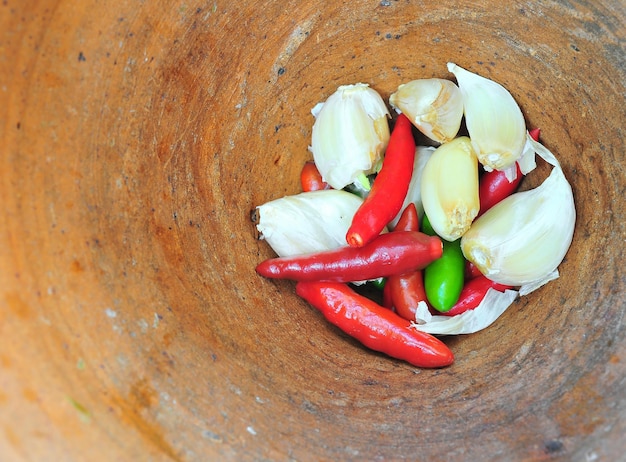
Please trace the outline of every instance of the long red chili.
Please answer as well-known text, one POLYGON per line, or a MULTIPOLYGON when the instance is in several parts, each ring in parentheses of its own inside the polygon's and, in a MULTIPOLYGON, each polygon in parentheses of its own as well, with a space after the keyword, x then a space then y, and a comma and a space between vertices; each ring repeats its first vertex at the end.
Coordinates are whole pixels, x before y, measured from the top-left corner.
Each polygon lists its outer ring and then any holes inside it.
MULTIPOLYGON (((523 175, 517 162, 516 164, 517 172, 516 179, 512 181, 508 180, 504 171, 494 170, 483 174, 480 179, 479 186, 479 192, 480 208, 478 216, 481 215, 493 206, 516 191, 523 178, 523 175)), ((529 135, 537 142, 541 131, 538 129, 529 130, 529 135)))
POLYGON ((256 271, 262 276, 270 278, 290 279, 298 281, 323 281, 346 282, 369 280, 407 272, 423 268, 442 254, 442 242, 438 237, 428 236, 420 232, 394 232, 381 234, 368 244, 362 247, 344 247, 334 250, 299 256, 274 258, 263 261, 256 267, 256 271))
POLYGON ((454 316, 476 308, 484 298, 489 288, 492 288, 501 292, 511 288, 511 286, 500 284, 490 280, 482 274, 466 282, 460 294, 459 299, 455 305, 447 312, 436 313, 438 314, 448 316, 454 316))
POLYGON ((365 245, 381 232, 388 223, 397 215, 401 208, 408 190, 412 174, 416 147, 412 132, 412 125, 410 121, 404 114, 400 114, 392 131, 381 169, 375 179, 369 194, 355 214, 346 236, 346 240, 350 246, 357 247, 365 245))
POLYGON ((440 340, 433 336, 411 328, 410 321, 402 318, 390 310, 384 308, 373 301, 357 293, 345 284, 322 282, 299 282, 296 286, 296 293, 317 309, 321 311, 328 321, 369 348, 386 354, 394 358, 404 360, 417 367, 432 368, 446 367, 454 362, 454 356, 450 349, 440 340))
POLYGON ((323 181, 322 176, 313 161, 307 161, 303 166, 300 177, 302 190, 305 192, 330 189, 330 187, 327 183, 323 181))
MULTIPOLYGON (((417 270, 402 274, 389 276, 386 283, 386 287, 389 286, 389 294, 392 304, 395 308, 397 314, 402 317, 409 320, 415 320, 415 313, 418 303, 422 301, 427 303, 427 299, 423 281, 423 274, 421 270, 417 270)), ((417 211, 414 203, 410 203, 403 212, 393 232, 404 231, 417 231, 419 228, 419 221, 417 211)))

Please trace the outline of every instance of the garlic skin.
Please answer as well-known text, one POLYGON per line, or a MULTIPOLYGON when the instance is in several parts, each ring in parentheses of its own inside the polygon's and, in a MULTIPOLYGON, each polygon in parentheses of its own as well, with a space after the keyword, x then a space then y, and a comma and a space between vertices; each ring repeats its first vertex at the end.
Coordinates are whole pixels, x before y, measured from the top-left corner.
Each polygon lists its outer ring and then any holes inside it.
POLYGON ((466 258, 477 266, 484 275, 496 282, 520 287, 520 294, 526 294, 558 276, 557 267, 561 263, 571 244, 574 231, 576 215, 572 190, 555 158, 556 164, 549 176, 540 186, 531 190, 516 193, 501 201, 476 220, 462 238, 461 247, 466 258))
POLYGON ((450 142, 443 144, 434 151, 424 168, 421 179, 421 198, 424 210, 435 232, 442 238, 449 241, 454 241, 463 235, 470 227, 480 208, 479 198, 478 165, 476 154, 468 137, 459 137, 450 142))
POLYGON ((423 171, 426 164, 435 150, 435 148, 430 146, 417 146, 415 153, 413 172, 405 200, 397 216, 391 221, 389 225, 391 228, 395 228, 404 210, 410 203, 414 203, 420 220, 424 213, 424 210, 421 197, 421 180, 423 171))
POLYGON ((367 175, 375 172, 382 163, 382 158, 390 137, 388 118, 390 114, 381 96, 366 84, 358 83, 357 84, 340 86, 326 101, 315 106, 312 111, 315 118, 312 130, 312 143, 310 148, 316 165, 324 180, 336 190, 363 179, 367 175))
MULTIPOLYGON (((536 157, 535 155, 536 151, 532 143, 536 143, 527 131, 526 138, 526 142, 520 158, 517 162, 523 175, 526 175, 536 168, 536 157)), ((510 181, 514 180, 515 178, 514 176, 510 181)), ((516 172, 516 168, 513 170, 516 172)))
POLYGON ((510 167, 521 157, 526 141, 526 128, 524 119, 521 109, 510 93, 501 85, 493 81, 470 72, 453 63, 448 63, 448 70, 455 75, 460 90, 463 96, 464 111, 466 126, 478 157, 479 162, 488 170, 505 170, 510 167))
POLYGON ((418 79, 399 86, 396 92, 391 95, 389 101, 393 108, 400 113, 404 113, 421 132, 435 142, 444 143, 452 140, 457 134, 461 124, 463 113, 463 97, 457 85, 448 80, 435 78, 429 79, 418 79))
POLYGON ((275 252, 281 257, 331 250, 343 246, 348 246, 345 238, 347 231, 351 224, 353 216, 362 203, 362 199, 355 195, 342 190, 319 190, 321 191, 306 192, 273 200, 257 207, 258 222, 257 227, 262 239, 266 240, 275 252))
POLYGON ((450 335, 471 334, 487 328, 497 320, 512 304, 518 296, 518 292, 514 290, 508 290, 501 292, 490 288, 481 302, 475 309, 467 311, 457 316, 453 316, 431 315, 425 302, 419 302, 416 312, 416 322, 411 324, 411 328, 435 335, 450 335))

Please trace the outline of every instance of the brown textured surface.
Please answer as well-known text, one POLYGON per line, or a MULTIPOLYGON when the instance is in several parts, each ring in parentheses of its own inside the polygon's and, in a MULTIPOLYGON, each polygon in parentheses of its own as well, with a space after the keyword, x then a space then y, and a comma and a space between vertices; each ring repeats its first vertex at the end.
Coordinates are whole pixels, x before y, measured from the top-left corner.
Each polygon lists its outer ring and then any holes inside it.
POLYGON ((3 460, 129 460, 341 460, 358 459, 501 460, 506 455, 518 460, 614 460, 626 450, 626 339, 624 333, 624 242, 625 10, 621 0, 524 3, 522 8, 494 0, 478 10, 473 2, 264 2, 3 0, 0 4, 0 447, 3 460), (248 212, 260 203, 298 190, 298 172, 308 153, 312 107, 342 83, 368 82, 386 97, 402 82, 418 77, 449 76, 444 66, 448 60, 503 83, 520 102, 530 126, 541 126, 545 144, 558 154, 574 189, 578 210, 577 233, 558 280, 518 302, 489 330, 449 342, 458 359, 453 367, 438 371, 419 370, 362 349, 327 325, 320 315, 295 297, 291 283, 263 281, 253 273, 255 264, 272 252, 256 239, 248 212))

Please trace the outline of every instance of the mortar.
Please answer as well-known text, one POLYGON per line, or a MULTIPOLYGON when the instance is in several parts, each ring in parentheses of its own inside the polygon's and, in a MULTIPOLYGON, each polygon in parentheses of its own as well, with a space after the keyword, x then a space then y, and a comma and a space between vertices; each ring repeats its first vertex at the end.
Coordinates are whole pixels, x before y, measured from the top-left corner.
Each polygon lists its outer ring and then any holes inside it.
MULTIPOLYGON (((549 460, 617 460, 626 448, 624 300, 624 184, 625 9, 621 0, 513 3, 364 1, 348 2, 235 2, 25 1, 0 4, 0 178, 0 365, 0 452, 5 460, 549 460), (257 236, 249 213, 264 201, 299 192, 299 168, 310 158, 311 108, 344 83, 367 82, 387 99, 399 84, 418 78, 453 78, 444 65, 449 61, 503 84, 519 102, 529 127, 541 127, 543 143, 557 155, 574 190, 578 216, 574 240, 556 280, 515 303, 492 327, 475 334, 445 340, 457 356, 454 366, 439 370, 422 370, 368 350, 327 323, 321 315, 295 295, 292 282, 263 280, 253 272, 257 263, 274 254, 257 236)), ((541 165, 525 185, 537 184, 548 169, 541 165)))

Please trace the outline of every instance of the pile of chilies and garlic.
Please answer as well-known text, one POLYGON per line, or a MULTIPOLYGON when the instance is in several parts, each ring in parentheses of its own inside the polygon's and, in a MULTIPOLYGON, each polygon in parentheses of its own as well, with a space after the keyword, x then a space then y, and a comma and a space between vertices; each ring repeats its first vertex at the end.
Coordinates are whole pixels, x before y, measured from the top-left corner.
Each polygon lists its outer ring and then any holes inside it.
POLYGON ((302 193, 273 200, 257 208, 259 234, 279 256, 260 263, 255 270, 264 277, 296 280, 296 293, 322 312, 331 323, 372 349, 421 367, 446 367, 455 360, 451 351, 436 335, 470 334, 490 326, 517 298, 558 277, 558 268, 571 244, 576 216, 572 191, 555 156, 538 142, 539 130, 527 131, 521 109, 505 87, 449 62, 448 67, 458 84, 446 79, 420 79, 403 84, 389 97, 390 106, 399 114, 391 131, 389 127, 390 112, 380 95, 366 84, 342 85, 326 101, 315 106, 311 150, 314 159, 305 164, 301 173, 302 193), (552 166, 550 175, 535 189, 517 192, 521 178, 536 167, 536 154, 552 166), (380 304, 351 287, 370 281, 383 286, 380 304), (434 146, 416 146, 413 126, 431 140, 434 146), (468 135, 458 136, 463 116, 468 135))

